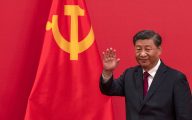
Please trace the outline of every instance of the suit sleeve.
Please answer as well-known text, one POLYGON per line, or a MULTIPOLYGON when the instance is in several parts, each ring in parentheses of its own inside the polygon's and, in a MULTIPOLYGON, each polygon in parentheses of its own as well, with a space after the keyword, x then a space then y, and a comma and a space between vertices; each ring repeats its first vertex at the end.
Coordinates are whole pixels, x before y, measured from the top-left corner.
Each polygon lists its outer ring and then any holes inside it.
POLYGON ((113 76, 106 82, 105 83, 101 74, 100 81, 100 89, 103 94, 113 96, 124 96, 124 79, 125 73, 123 73, 119 78, 114 80, 113 76))
POLYGON ((192 97, 190 88, 186 78, 185 75, 181 74, 179 75, 179 79, 176 80, 174 87, 174 103, 176 116, 176 120, 192 120, 192 97))

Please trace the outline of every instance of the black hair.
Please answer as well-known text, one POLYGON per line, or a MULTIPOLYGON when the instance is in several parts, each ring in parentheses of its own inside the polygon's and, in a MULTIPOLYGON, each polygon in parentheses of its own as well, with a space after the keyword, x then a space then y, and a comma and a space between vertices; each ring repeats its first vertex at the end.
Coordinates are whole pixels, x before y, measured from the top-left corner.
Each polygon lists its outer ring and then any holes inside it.
POLYGON ((135 46, 136 41, 141 40, 147 39, 151 39, 155 42, 154 43, 157 47, 161 46, 162 40, 161 36, 157 33, 152 30, 144 30, 140 31, 134 35, 133 39, 133 43, 135 46))

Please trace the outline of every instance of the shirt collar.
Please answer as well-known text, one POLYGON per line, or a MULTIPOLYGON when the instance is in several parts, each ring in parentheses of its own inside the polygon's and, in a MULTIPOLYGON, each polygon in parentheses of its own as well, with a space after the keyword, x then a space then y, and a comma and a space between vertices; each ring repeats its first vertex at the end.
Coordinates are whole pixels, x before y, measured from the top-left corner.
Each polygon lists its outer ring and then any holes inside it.
MULTIPOLYGON (((161 62, 160 58, 157 63, 153 68, 148 71, 148 72, 150 75, 151 77, 152 75, 153 79, 161 63, 161 62)), ((143 69, 143 74, 145 72, 143 69)))

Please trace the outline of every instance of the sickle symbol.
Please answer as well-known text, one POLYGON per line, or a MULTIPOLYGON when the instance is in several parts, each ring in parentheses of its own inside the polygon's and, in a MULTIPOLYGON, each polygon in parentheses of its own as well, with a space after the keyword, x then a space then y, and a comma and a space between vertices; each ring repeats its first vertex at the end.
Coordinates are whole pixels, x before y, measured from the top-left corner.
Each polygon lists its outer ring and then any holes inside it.
POLYGON ((78 54, 86 50, 93 44, 94 40, 94 34, 91 26, 89 33, 88 34, 82 41, 78 42, 78 16, 84 16, 84 10, 82 9, 77 5, 65 5, 64 8, 64 15, 67 15, 71 17, 71 25, 70 38, 70 42, 63 37, 60 32, 58 25, 58 15, 53 15, 52 18, 52 23, 48 21, 46 27, 47 32, 48 30, 52 29, 52 33, 55 40, 58 46, 64 51, 70 54, 70 60, 78 60, 78 54))

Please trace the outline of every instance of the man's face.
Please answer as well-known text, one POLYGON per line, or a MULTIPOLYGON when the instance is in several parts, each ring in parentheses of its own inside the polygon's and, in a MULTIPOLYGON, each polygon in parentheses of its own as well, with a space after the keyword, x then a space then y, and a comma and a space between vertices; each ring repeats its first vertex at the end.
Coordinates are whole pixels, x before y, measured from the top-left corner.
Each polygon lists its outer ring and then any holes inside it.
POLYGON ((140 64, 143 69, 147 71, 154 67, 157 63, 159 59, 159 57, 161 53, 161 47, 157 47, 154 43, 155 42, 151 39, 146 39, 144 40, 140 40, 136 41, 135 46, 135 51, 136 59, 138 63, 139 64, 140 64))

